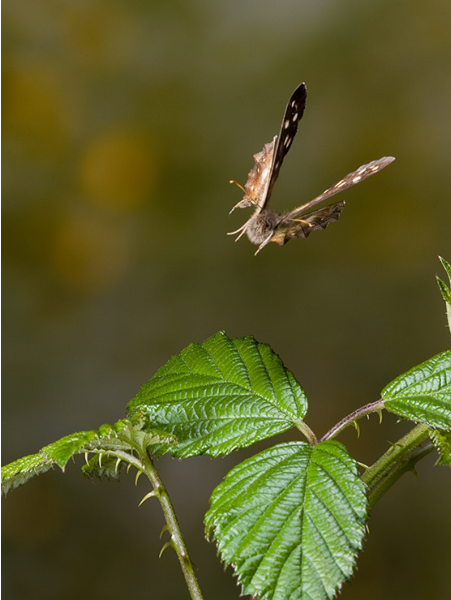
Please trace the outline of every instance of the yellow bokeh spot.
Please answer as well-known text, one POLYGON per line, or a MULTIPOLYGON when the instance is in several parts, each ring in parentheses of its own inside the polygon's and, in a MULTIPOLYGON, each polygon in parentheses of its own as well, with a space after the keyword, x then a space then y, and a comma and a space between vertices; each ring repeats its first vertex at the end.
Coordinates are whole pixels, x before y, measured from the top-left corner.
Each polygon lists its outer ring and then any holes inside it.
POLYGON ((25 135, 28 142, 34 139, 39 141, 39 150, 41 154, 51 147, 64 141, 65 132, 64 130, 68 107, 62 92, 62 86, 57 69, 52 65, 26 56, 10 65, 6 70, 7 91, 5 95, 4 114, 6 125, 10 126, 16 135, 25 135))
POLYGON ((54 270, 60 279, 70 288, 83 292, 93 292, 102 289, 115 282, 123 273, 129 261, 129 245, 120 224, 115 224, 105 219, 90 214, 66 216, 57 229, 53 245, 51 259, 54 270))
POLYGON ((96 137, 87 148, 82 158, 80 175, 82 188, 88 200, 122 210, 132 210, 146 201, 155 186, 157 173, 155 156, 150 144, 138 131, 112 131, 96 137))

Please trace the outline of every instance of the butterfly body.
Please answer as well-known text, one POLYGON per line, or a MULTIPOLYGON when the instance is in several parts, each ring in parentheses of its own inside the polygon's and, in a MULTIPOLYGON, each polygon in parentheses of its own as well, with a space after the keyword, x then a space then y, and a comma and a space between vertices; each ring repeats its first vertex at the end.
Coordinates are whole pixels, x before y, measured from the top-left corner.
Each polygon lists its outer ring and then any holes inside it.
POLYGON ((307 214, 303 215, 301 219, 292 219, 283 214, 275 212, 270 209, 266 208, 259 213, 255 213, 246 223, 246 233, 249 240, 260 247, 257 252, 269 242, 274 242, 282 246, 290 240, 296 238, 305 238, 314 231, 320 229, 324 229, 332 222, 337 221, 345 205, 345 201, 340 201, 307 214))
POLYGON ((285 214, 273 212, 267 206, 282 163, 297 131, 299 121, 302 117, 305 107, 307 91, 303 82, 296 89, 290 98, 286 108, 279 135, 274 137, 272 142, 265 144, 262 151, 254 155, 255 165, 249 173, 245 187, 238 185, 244 192, 244 197, 231 209, 239 208, 254 207, 254 213, 242 227, 230 234, 239 233, 237 240, 245 233, 250 241, 259 246, 255 254, 271 241, 283 246, 289 239, 306 237, 313 231, 326 228, 330 223, 338 220, 346 203, 341 201, 307 213, 313 206, 350 187, 379 171, 393 161, 394 157, 384 157, 361 167, 348 175, 313 200, 285 214))

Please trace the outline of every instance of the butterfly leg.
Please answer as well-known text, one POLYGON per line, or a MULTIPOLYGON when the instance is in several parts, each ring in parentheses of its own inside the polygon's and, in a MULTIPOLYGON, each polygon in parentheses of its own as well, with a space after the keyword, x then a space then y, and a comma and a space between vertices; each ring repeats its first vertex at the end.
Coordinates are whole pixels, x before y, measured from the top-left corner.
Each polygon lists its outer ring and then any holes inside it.
POLYGON ((230 214, 237 208, 245 208, 251 206, 257 206, 257 201, 250 197, 244 187, 240 184, 234 180, 230 180, 229 183, 237 185, 244 193, 245 195, 242 200, 240 200, 237 204, 233 206, 229 213, 230 214))
POLYGON ((239 234, 235 241, 237 241, 241 238, 248 228, 250 223, 255 215, 252 215, 240 228, 232 232, 228 232, 227 235, 232 235, 239 234))
POLYGON ((291 220, 293 221, 306 224, 307 226, 311 227, 312 225, 313 224, 308 221, 303 219, 296 218, 292 219, 291 220))
POLYGON ((254 254, 255 256, 259 253, 261 249, 267 245, 271 240, 273 236, 273 231, 271 231, 267 238, 260 244, 258 248, 254 254))
POLYGON ((236 230, 232 232, 228 232, 227 235, 234 235, 238 233, 239 234, 235 241, 238 241, 246 231, 248 223, 246 222, 243 226, 236 230))

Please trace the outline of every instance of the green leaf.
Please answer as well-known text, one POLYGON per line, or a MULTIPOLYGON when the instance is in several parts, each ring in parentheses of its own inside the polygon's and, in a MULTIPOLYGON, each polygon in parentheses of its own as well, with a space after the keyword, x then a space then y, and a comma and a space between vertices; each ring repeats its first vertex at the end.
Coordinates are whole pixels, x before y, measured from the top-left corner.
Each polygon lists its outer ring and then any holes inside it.
POLYGON ((302 389, 290 371, 285 368, 281 360, 268 345, 258 343, 253 337, 230 339, 223 333, 219 333, 201 344, 193 343, 168 361, 128 404, 128 414, 131 419, 144 419, 144 428, 156 427, 174 434, 178 440, 178 446, 164 444, 151 448, 154 455, 169 452, 175 456, 182 457, 204 454, 215 456, 228 453, 289 429, 301 421, 307 410, 307 399, 302 389))
MULTIPOLYGON (((161 441, 174 441, 167 433, 153 431, 145 432, 137 430, 126 420, 122 420, 113 425, 103 425, 97 430, 79 432, 66 436, 55 442, 42 448, 39 453, 24 457, 2 467, 2 493, 6 495, 11 490, 21 485, 34 476, 45 472, 57 464, 64 472, 67 461, 77 453, 88 453, 92 452, 101 453, 121 451, 130 452, 134 449, 142 452, 144 448, 161 441)), ((110 463, 105 462, 103 467, 101 460, 97 456, 97 460, 90 462, 90 468, 85 469, 86 474, 95 472, 99 475, 106 474, 112 476, 110 463)), ((114 464, 118 460, 114 457, 114 464)))
POLYGON ((430 434, 430 438, 433 443, 437 449, 439 453, 440 457, 436 464, 446 466, 451 466, 451 433, 438 430, 431 430, 430 434))
POLYGON ((294 442, 277 445, 245 461, 233 469, 213 492, 210 508, 205 517, 206 534, 213 531, 221 558, 228 565, 232 565, 242 587, 242 593, 257 596, 261 600, 324 600, 331 599, 353 572, 357 554, 362 546, 367 515, 367 503, 364 484, 359 477, 356 464, 343 445, 336 441, 324 441, 313 447, 304 442, 294 442))
POLYGON ((56 464, 64 471, 66 465, 68 461, 74 454, 87 451, 86 449, 95 436, 96 438, 97 432, 94 430, 75 433, 64 437, 53 443, 42 448, 41 453, 46 460, 52 464, 56 464))
POLYGON ((46 459, 46 457, 41 453, 36 453, 38 454, 29 455, 19 459, 7 465, 2 467, 1 471, 2 487, 2 494, 6 495, 11 489, 14 489, 25 483, 34 476, 42 474, 52 468, 52 462, 46 459))
POLYGON ((54 464, 58 465, 63 471, 69 459, 76 453, 84 451, 85 446, 88 446, 91 441, 96 435, 96 431, 85 431, 72 434, 64 437, 57 441, 41 449, 39 453, 21 458, 3 467, 1 471, 2 479, 2 493, 6 495, 11 489, 14 489, 27 481, 32 477, 43 473, 52 468, 54 464))
MULTIPOLYGON (((448 326, 451 332, 451 291, 449 287, 437 276, 436 277, 438 285, 446 304, 447 318, 448 322, 448 326)), ((451 284, 451 265, 446 260, 439 256, 439 258, 446 272, 451 284)))
POLYGON ((86 464, 81 467, 82 473, 88 477, 96 477, 100 478, 104 477, 108 479, 114 479, 118 480, 122 470, 126 463, 113 455, 105 455, 99 452, 89 459, 86 464))
POLYGON ((416 422, 423 422, 435 428, 439 428, 447 431, 451 430, 451 351, 445 351, 417 366, 397 378, 384 388, 382 395, 385 407, 390 411, 400 416, 408 418, 416 422))

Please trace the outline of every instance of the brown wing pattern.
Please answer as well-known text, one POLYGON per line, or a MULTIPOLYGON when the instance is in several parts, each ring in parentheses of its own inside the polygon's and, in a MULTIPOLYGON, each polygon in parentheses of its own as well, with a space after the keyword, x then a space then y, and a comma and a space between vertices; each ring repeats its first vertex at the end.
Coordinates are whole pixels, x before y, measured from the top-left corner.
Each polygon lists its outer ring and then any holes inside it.
POLYGON ((339 201, 311 212, 301 217, 303 218, 286 219, 285 215, 279 216, 279 220, 273 227, 271 234, 260 240, 259 248, 257 249, 256 254, 265 246, 270 242, 274 242, 282 246, 292 239, 308 237, 313 231, 325 229, 329 224, 338 220, 345 206, 345 201, 339 201))
POLYGON ((334 195, 359 183, 370 176, 376 174, 396 159, 393 157, 384 157, 361 166, 356 170, 350 173, 334 185, 315 198, 311 201, 301 206, 294 209, 285 215, 286 220, 295 218, 319 203, 333 196, 334 195))
POLYGON ((298 86, 289 99, 279 133, 270 143, 265 144, 262 151, 254 155, 255 164, 249 173, 244 189, 245 195, 232 209, 230 213, 237 208, 245 208, 251 206, 256 207, 256 212, 260 212, 267 204, 278 176, 283 160, 289 149, 296 134, 299 122, 304 112, 307 92, 305 84, 303 83, 298 86))
POLYGON ((277 141, 268 189, 264 201, 263 206, 267 205, 284 159, 291 146, 293 140, 297 132, 299 122, 303 115, 306 106, 307 90, 305 83, 301 83, 292 94, 286 107, 277 141))
POLYGON ((243 208, 253 206, 256 208, 256 212, 260 212, 266 203, 267 193, 271 175, 271 166, 273 159, 275 142, 276 142, 276 135, 271 142, 266 144, 261 152, 254 155, 255 165, 249 173, 247 181, 244 188, 245 194, 243 198, 232 208, 231 212, 237 208, 243 208))

